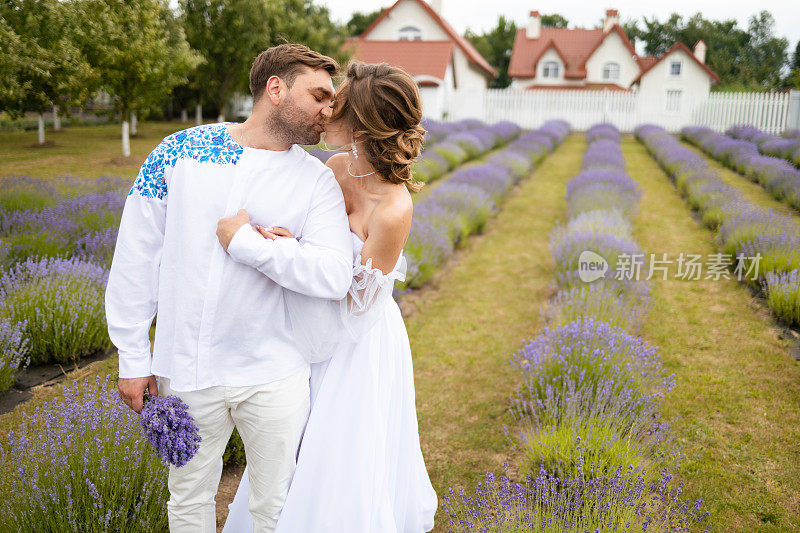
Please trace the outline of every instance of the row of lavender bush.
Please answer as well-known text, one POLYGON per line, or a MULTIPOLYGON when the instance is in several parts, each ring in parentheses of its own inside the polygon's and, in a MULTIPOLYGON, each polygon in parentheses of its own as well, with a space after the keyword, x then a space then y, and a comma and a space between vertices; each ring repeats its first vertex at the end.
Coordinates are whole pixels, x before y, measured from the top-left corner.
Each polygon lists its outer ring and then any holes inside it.
POLYGON ((414 175, 416 180, 427 183, 437 179, 466 162, 479 157, 489 151, 509 142, 522 131, 516 124, 509 122, 499 122, 488 127, 479 121, 471 119, 454 123, 455 127, 448 126, 436 128, 435 142, 426 146, 419 160, 414 166, 414 175))
MULTIPOLYGON (((66 363, 110 347, 106 331, 102 296, 116 241, 117 231, 129 179, 114 177, 90 178, 62 177, 46 181, 21 175, 0 179, 0 392, 11 386, 15 373, 27 364, 66 363)), ((489 127, 478 121, 472 120, 435 128, 439 141, 443 138, 464 156, 458 156, 459 161, 479 156, 517 136, 520 128, 503 122, 489 127)))
MULTIPOLYGON (((121 402, 112 384, 98 380, 94 382, 74 383, 59 397, 24 415, 22 424, 9 434, 0 448, 0 473, 5 481, 0 492, 0 531, 26 530, 26 525, 35 524, 48 531, 164 531, 168 525, 164 503, 168 497, 166 464, 159 460, 141 434, 138 416, 121 402)), ((466 196, 485 194, 484 204, 493 206, 516 180, 567 134, 566 125, 550 124, 540 132, 533 132, 520 138, 504 151, 493 156, 489 161, 508 171, 508 176, 485 175, 485 184, 474 183, 484 177, 481 173, 451 176, 453 185, 443 184, 442 189, 462 190, 466 196)), ((460 210, 457 197, 439 192, 443 208, 455 218, 472 216, 465 210, 460 210)), ((9 344, 20 343, 16 337, 8 336, 9 344)))
POLYGON ((67 176, 48 180, 37 179, 25 176, 13 176, 0 179, 0 392, 10 387, 17 372, 28 364, 67 363, 109 347, 103 305, 103 296, 128 180, 120 177, 80 178, 67 176))
MULTIPOLYGON (((481 231, 489 217, 497 211, 499 204, 511 188, 561 142, 569 132, 568 123, 561 121, 550 121, 539 129, 524 133, 506 147, 490 156, 485 163, 457 169, 440 185, 415 203, 411 233, 405 248, 408 265, 405 287, 415 288, 424 283, 467 235, 481 231)), ((502 129, 512 130, 500 124, 487 130, 497 137, 502 129)), ((470 131, 461 142, 471 142, 466 136, 472 136, 470 131)))
POLYGON ((745 198, 739 190, 724 183, 705 158, 687 148, 661 127, 653 125, 641 125, 635 129, 635 134, 670 177, 676 187, 691 206, 701 214, 703 222, 710 228, 718 231, 717 239, 723 253, 734 259, 734 264, 744 270, 743 281, 764 292, 769 306, 779 319, 790 325, 800 325, 800 224, 790 216, 783 215, 773 210, 759 207, 745 198), (761 257, 757 264, 750 258, 761 257))
POLYGON ((747 140, 736 139, 729 136, 715 132, 707 127, 693 126, 683 128, 681 132, 682 137, 700 148, 709 155, 767 189, 776 199, 790 205, 800 212, 800 170, 784 159, 760 154, 758 144, 747 140))
POLYGON ((800 169, 800 130, 788 130, 781 136, 776 136, 762 131, 752 126, 744 125, 737 125, 728 129, 725 133, 733 138, 750 141, 756 144, 760 152, 766 155, 782 158, 791 162, 800 169))
POLYGON ((547 327, 512 358, 512 365, 521 373, 522 383, 510 402, 520 432, 511 438, 521 453, 520 473, 526 478, 524 483, 513 483, 505 474, 497 481, 492 473, 473 495, 449 493, 442 508, 448 513, 450 531, 640 531, 687 530, 706 515, 699 513, 699 502, 692 505, 680 499, 681 489, 670 482, 680 456, 658 412, 675 379, 664 372, 654 347, 632 333, 638 331, 650 302, 647 282, 617 277, 610 267, 628 254, 641 252, 632 237, 630 218, 635 212, 641 192, 624 170, 624 161, 619 146, 619 132, 611 125, 597 125, 587 132, 588 145, 581 172, 567 184, 568 222, 552 229, 551 244, 559 292, 542 311, 547 327), (579 255, 585 249, 601 254, 609 263, 609 270, 599 279, 587 284, 578 279, 579 255))

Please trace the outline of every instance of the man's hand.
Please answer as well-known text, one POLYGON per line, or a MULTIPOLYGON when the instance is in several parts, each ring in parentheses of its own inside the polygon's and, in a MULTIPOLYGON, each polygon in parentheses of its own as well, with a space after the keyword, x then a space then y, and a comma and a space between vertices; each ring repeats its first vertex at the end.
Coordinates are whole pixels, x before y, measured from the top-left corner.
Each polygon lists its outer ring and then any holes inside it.
POLYGON ((235 233, 244 225, 250 223, 250 218, 245 209, 240 209, 235 217, 224 217, 219 220, 216 233, 220 243, 225 251, 227 252, 228 247, 235 233))
POLYGON ((155 376, 148 377, 132 378, 120 378, 118 381, 118 394, 123 401, 137 413, 141 413, 143 405, 143 396, 145 389, 149 389, 151 396, 158 396, 157 381, 155 376))

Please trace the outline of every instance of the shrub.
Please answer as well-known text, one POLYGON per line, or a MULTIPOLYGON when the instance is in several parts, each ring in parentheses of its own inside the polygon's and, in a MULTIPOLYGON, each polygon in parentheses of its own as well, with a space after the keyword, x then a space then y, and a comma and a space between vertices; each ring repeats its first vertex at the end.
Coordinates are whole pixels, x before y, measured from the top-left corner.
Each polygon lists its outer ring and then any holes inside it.
POLYGON ((62 259, 44 258, 22 262, 0 276, 0 317, 19 323, 25 323, 24 335, 29 343, 31 360, 35 365, 55 362, 66 363, 94 353, 110 346, 104 311, 104 296, 108 273, 104 268, 78 259, 62 259))
POLYGON ((3 482, 0 500, 0 531, 30 531, 35 523, 35 531, 67 531, 96 532, 165 531, 167 527, 166 501, 169 497, 167 483, 168 468, 154 453, 142 434, 138 415, 121 401, 115 388, 108 386, 108 377, 101 383, 99 375, 92 385, 87 378, 82 385, 76 381, 64 390, 63 397, 57 397, 39 407, 31 414, 23 414, 22 425, 9 433, 4 444, 0 445, 0 453, 3 482))

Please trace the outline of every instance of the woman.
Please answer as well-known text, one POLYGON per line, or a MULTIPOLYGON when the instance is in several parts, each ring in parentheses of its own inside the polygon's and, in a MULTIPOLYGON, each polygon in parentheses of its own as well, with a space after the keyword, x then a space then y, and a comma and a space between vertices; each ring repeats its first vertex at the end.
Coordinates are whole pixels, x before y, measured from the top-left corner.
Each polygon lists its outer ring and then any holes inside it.
MULTIPOLYGON (((341 533, 418 532, 431 530, 438 499, 431 485, 421 453, 415 407, 412 361, 407 333, 398 306, 390 296, 396 279, 404 280, 406 262, 401 252, 411 230, 412 204, 409 189, 416 191, 422 186, 413 180, 410 166, 421 150, 425 131, 420 125, 421 101, 415 82, 403 70, 384 64, 351 63, 337 92, 331 120, 326 126, 325 143, 347 151, 327 160, 343 192, 355 249, 354 280, 347 298, 340 302, 315 301, 285 290, 287 305, 295 334, 316 358, 326 360, 312 364, 311 391, 312 407, 298 456, 297 466, 276 530, 282 533, 341 533)), ((230 510, 223 533, 253 531, 247 504, 249 484, 246 470, 230 510)), ((258 228, 264 237, 272 239, 292 237, 284 228, 258 228)))

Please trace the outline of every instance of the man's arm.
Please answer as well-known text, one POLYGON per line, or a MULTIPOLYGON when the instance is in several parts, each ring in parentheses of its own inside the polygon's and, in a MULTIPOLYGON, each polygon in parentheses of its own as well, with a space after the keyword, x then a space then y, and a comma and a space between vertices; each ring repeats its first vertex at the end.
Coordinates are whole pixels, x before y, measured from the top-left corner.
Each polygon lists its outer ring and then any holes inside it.
POLYGON ((158 276, 165 230, 167 196, 166 173, 170 166, 167 160, 168 137, 151 153, 143 165, 125 202, 105 295, 105 305, 109 336, 119 353, 120 396, 137 412, 141 411, 142 402, 141 393, 149 386, 151 394, 156 394, 155 380, 151 378, 151 359, 149 331, 157 310, 158 276))
POLYGON ((342 193, 330 170, 326 169, 323 176, 318 179, 312 197, 311 206, 299 241, 287 238, 274 240, 266 239, 247 223, 237 229, 226 250, 234 260, 255 268, 283 287, 310 296, 328 299, 341 299, 345 297, 352 282, 352 241, 342 193))

